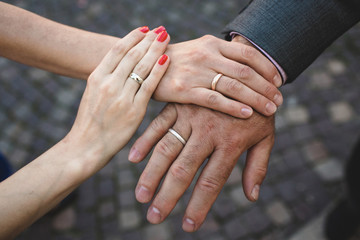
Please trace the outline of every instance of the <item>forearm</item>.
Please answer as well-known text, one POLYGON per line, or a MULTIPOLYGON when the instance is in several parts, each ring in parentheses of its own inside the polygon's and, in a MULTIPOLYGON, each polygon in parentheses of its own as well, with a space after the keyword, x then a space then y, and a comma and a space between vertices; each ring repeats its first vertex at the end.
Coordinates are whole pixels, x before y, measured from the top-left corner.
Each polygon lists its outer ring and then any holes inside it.
POLYGON ((2 2, 0 2, 0 55, 15 61, 59 74, 76 78, 86 79, 113 45, 114 45, 118 38, 114 37, 90 32, 78 29, 52 21, 27 11, 2 2))
POLYGON ((82 147, 78 144, 71 143, 68 141, 61 141, 52 148, 14 174, 6 180, 0 183, 0 239, 8 239, 13 238, 55 206, 82 182, 96 171, 95 165, 87 164, 90 162, 95 162, 99 159, 91 159, 92 154, 87 154, 90 150, 82 147))

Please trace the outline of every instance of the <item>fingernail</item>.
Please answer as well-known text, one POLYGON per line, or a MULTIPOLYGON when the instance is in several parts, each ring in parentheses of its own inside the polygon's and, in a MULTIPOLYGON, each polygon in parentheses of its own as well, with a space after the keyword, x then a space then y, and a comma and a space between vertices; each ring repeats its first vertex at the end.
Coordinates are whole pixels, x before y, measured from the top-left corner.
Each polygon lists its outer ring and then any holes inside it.
POLYGON ((139 29, 139 30, 144 33, 150 32, 149 31, 149 27, 148 26, 144 26, 139 29))
POLYGON ((242 108, 241 111, 243 113, 244 117, 250 117, 251 116, 253 112, 251 108, 242 108))
POLYGON ((147 218, 150 223, 156 224, 161 222, 161 217, 159 209, 158 209, 154 207, 150 207, 147 214, 147 218))
POLYGON ((268 113, 271 114, 275 113, 277 109, 276 105, 272 102, 268 102, 270 103, 267 103, 265 107, 268 113))
POLYGON ((275 94, 274 99, 273 99, 276 105, 278 106, 282 105, 283 101, 283 99, 281 95, 279 94, 275 94))
POLYGON ((279 87, 282 85, 282 80, 280 76, 278 75, 280 74, 276 74, 273 80, 276 86, 279 87))
POLYGON ((183 222, 183 226, 182 226, 184 231, 189 232, 193 232, 195 229, 195 222, 192 220, 188 218, 186 218, 183 222))
POLYGON ((154 32, 157 34, 158 34, 166 30, 164 26, 159 26, 161 27, 156 28, 154 32))
POLYGON ((164 54, 165 55, 161 55, 163 56, 159 59, 158 64, 162 65, 167 61, 168 57, 168 56, 164 54))
POLYGON ((133 147, 130 151, 129 156, 129 161, 133 162, 137 162, 140 158, 140 153, 134 148, 133 147))
POLYGON ((145 187, 143 186, 139 186, 141 187, 136 188, 136 198, 138 201, 143 203, 148 201, 150 195, 150 191, 145 187))
POLYGON ((163 42, 167 39, 168 33, 165 31, 164 31, 160 34, 159 34, 157 39, 159 42, 163 42))
POLYGON ((257 201, 259 196, 260 187, 259 185, 255 185, 251 193, 251 195, 254 201, 257 201))

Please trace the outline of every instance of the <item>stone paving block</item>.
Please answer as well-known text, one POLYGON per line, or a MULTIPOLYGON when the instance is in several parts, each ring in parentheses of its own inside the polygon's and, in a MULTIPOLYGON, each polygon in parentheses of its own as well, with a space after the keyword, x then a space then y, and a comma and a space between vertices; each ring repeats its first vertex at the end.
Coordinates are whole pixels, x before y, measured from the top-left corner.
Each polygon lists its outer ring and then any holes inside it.
POLYGON ((107 178, 108 179, 102 179, 99 184, 98 189, 98 193, 100 197, 104 198, 109 197, 114 195, 115 191, 113 181, 111 179, 107 178))
POLYGON ((129 230, 137 228, 140 225, 142 217, 139 212, 139 211, 133 208, 128 208, 126 209, 120 209, 118 216, 119 221, 119 225, 122 230, 129 230))
POLYGON ((337 103, 332 103, 329 108, 330 115, 331 119, 334 123, 343 123, 351 120, 354 116, 354 112, 350 104, 346 102, 335 102, 337 103))
POLYGON ((249 233, 249 231, 245 225, 244 222, 241 221, 239 217, 235 217, 231 219, 224 224, 224 227, 227 238, 231 240, 235 240, 240 239, 245 236, 249 233))
POLYGON ((96 217, 92 210, 87 212, 83 211, 77 213, 76 224, 76 228, 83 232, 82 236, 85 232, 89 232, 92 234, 90 235, 96 236, 96 232, 95 231, 98 224, 97 223, 96 217))
POLYGON ((110 220, 112 221, 105 220, 107 221, 102 221, 101 225, 102 237, 103 235, 102 239, 108 239, 112 240, 121 239, 121 232, 118 226, 118 222, 115 220, 110 220))
POLYGON ((144 230, 144 240, 171 240, 172 238, 168 222, 166 220, 162 223, 157 225, 150 225, 146 226, 144 230))
POLYGON ((260 233, 271 226, 271 222, 264 212, 257 206, 255 206, 250 209, 242 214, 240 218, 242 223, 245 224, 247 229, 252 233, 260 233))
POLYGON ((334 75, 339 75, 345 73, 346 69, 346 66, 344 62, 338 59, 332 59, 330 60, 329 61, 327 67, 330 72, 334 75))
POLYGON ((76 213, 74 208, 73 207, 69 207, 61 212, 53 219, 52 224, 53 229, 60 231, 68 230, 74 227, 76 222, 76 213))
POLYGON ((90 208, 94 207, 97 201, 97 197, 98 195, 95 189, 95 181, 94 177, 92 177, 90 178, 82 184, 80 186, 78 189, 79 194, 78 198, 79 196, 78 204, 79 208, 84 209, 90 208))
POLYGON ((118 177, 118 183, 121 189, 135 189, 136 183, 137 183, 137 179, 134 178, 134 176, 133 172, 129 169, 122 169, 117 173, 118 177))
POLYGON ((328 157, 328 153, 326 148, 322 142, 318 141, 315 140, 315 141, 310 142, 304 146, 303 151, 306 157, 306 160, 315 164, 316 164, 323 161, 324 159, 328 157))
POLYGON ((219 223, 217 222, 212 214, 208 214, 205 221, 204 222, 201 227, 197 232, 197 234, 200 239, 206 239, 210 236, 218 232, 220 228, 219 225, 219 223))
POLYGON ((103 219, 108 218, 114 215, 115 211, 115 207, 113 202, 111 201, 107 201, 102 203, 101 204, 99 210, 99 214, 103 219))
POLYGON ((280 182, 275 186, 278 193, 280 194, 281 198, 288 202, 290 202, 294 200, 298 197, 299 193, 296 190, 295 186, 295 182, 294 182, 290 180, 285 180, 280 182))
POLYGON ((128 189, 130 190, 125 190, 118 193, 118 203, 121 209, 129 207, 133 207, 136 203, 137 201, 135 197, 135 191, 132 189, 128 189))
POLYGON ((260 189, 260 193, 259 198, 260 201, 266 204, 274 199, 275 195, 275 191, 269 183, 268 185, 266 181, 265 183, 263 183, 260 189))
POLYGON ((242 180, 242 171, 239 165, 235 165, 235 166, 230 175, 228 179, 226 184, 228 185, 232 185, 239 184, 242 180))
POLYGON ((216 214, 217 215, 223 219, 227 218, 230 215, 236 211, 236 207, 234 203, 230 197, 226 196, 224 195, 226 194, 220 194, 214 204, 212 209, 216 214))
POLYGON ((303 106, 299 106, 301 105, 297 106, 296 106, 288 108, 285 111, 285 117, 287 121, 291 124, 295 125, 304 124, 308 123, 308 122, 310 118, 308 110, 303 106))
POLYGON ((322 180, 326 182, 339 181, 343 179, 344 173, 344 166, 339 163, 340 162, 334 159, 330 159, 316 166, 314 170, 318 173, 322 180))
POLYGON ((231 198, 236 205, 240 207, 247 207, 251 205, 252 203, 246 197, 243 191, 243 189, 241 185, 231 190, 230 194, 231 198))
POLYGON ((312 88, 315 89, 319 89, 323 90, 324 89, 328 89, 332 87, 334 83, 334 81, 332 77, 326 72, 316 72, 311 76, 311 80, 310 83, 312 88))
POLYGON ((291 220, 291 214, 289 210, 283 202, 279 201, 275 201, 266 206, 266 212, 269 217, 272 221, 274 223, 277 225, 284 225, 288 224, 291 220))
POLYGON ((305 167, 304 161, 300 151, 298 149, 294 148, 290 148, 286 150, 285 150, 283 154, 283 161, 286 165, 287 166, 287 170, 291 170, 296 171, 305 167))

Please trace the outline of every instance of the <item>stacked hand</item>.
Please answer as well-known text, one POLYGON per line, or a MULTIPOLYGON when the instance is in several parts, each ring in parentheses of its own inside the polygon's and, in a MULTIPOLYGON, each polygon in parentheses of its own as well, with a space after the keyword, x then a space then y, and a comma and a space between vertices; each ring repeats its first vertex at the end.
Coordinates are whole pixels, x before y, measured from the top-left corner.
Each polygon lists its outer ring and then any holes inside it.
POLYGON ((166 70, 169 64, 168 56, 163 54, 170 40, 169 36, 163 27, 154 30, 149 32, 147 27, 135 30, 119 41, 107 54, 98 66, 90 76, 83 96, 75 122, 71 131, 67 137, 74 139, 78 142, 85 143, 87 149, 92 149, 95 155, 100 159, 104 159, 104 162, 94 162, 89 164, 98 164, 95 169, 101 167, 127 143, 140 124, 145 114, 147 105, 155 89, 166 70))
POLYGON ((143 203, 153 200, 146 216, 151 223, 160 223, 166 218, 182 195, 189 186, 203 162, 209 157, 209 160, 197 181, 183 220, 183 229, 190 232, 199 229, 211 207, 230 174, 241 154, 248 150, 246 165, 243 175, 243 185, 245 194, 249 200, 254 201, 258 199, 261 183, 265 177, 269 156, 274 142, 274 119, 271 115, 275 112, 276 107, 272 100, 279 106, 282 102, 282 96, 273 84, 281 85, 281 78, 272 63, 268 60, 244 39, 239 36, 231 43, 208 36, 195 40, 177 44, 168 47, 167 55, 171 56, 172 62, 154 94, 155 99, 185 103, 191 103, 221 111, 222 113, 194 105, 168 104, 133 146, 128 159, 133 162, 141 162, 155 145, 155 149, 145 169, 140 178, 135 191, 137 200, 143 203), (217 85, 216 91, 209 90, 212 78, 219 72, 223 74, 217 85), (244 103, 249 105, 266 116, 244 110, 249 109, 244 103), (163 184, 155 197, 155 192, 164 176, 163 184), (235 118, 224 113, 243 118, 251 117, 246 120, 235 118))

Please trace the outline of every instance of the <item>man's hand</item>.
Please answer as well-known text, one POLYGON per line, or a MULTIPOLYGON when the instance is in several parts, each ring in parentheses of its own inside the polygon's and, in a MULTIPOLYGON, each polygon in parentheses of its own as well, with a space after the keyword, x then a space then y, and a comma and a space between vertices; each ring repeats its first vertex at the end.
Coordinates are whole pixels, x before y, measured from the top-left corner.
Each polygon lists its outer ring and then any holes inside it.
POLYGON ((281 78, 275 66, 253 46, 246 43, 246 40, 239 42, 229 42, 210 36, 205 36, 195 40, 180 43, 169 46, 166 54, 170 56, 172 61, 165 75, 161 81, 153 97, 156 100, 167 102, 190 103, 220 111, 241 118, 247 118, 251 116, 252 112, 251 106, 257 111, 267 116, 272 115, 283 100, 281 93, 276 87, 281 85, 281 78), (210 90, 212 80, 219 73, 223 74, 216 87, 216 91, 210 90))
POLYGON ((245 195, 250 200, 255 202, 258 198, 260 186, 266 174, 269 156, 274 142, 274 117, 265 117, 256 113, 249 119, 237 119, 222 113, 192 105, 168 104, 160 114, 151 124, 144 133, 135 143, 130 151, 129 160, 133 162, 141 162, 157 142, 155 149, 145 169, 140 178, 135 191, 137 200, 143 203, 151 201, 163 176, 167 175, 160 189, 149 208, 147 218, 152 223, 160 223, 167 217, 192 181, 196 173, 206 158, 210 158, 198 179, 184 217, 183 224, 183 229, 189 232, 196 231, 201 225, 215 200, 229 176, 239 157, 244 151, 248 150, 243 177, 243 184, 245 195), (172 128, 188 141, 185 146, 167 130, 172 128))

